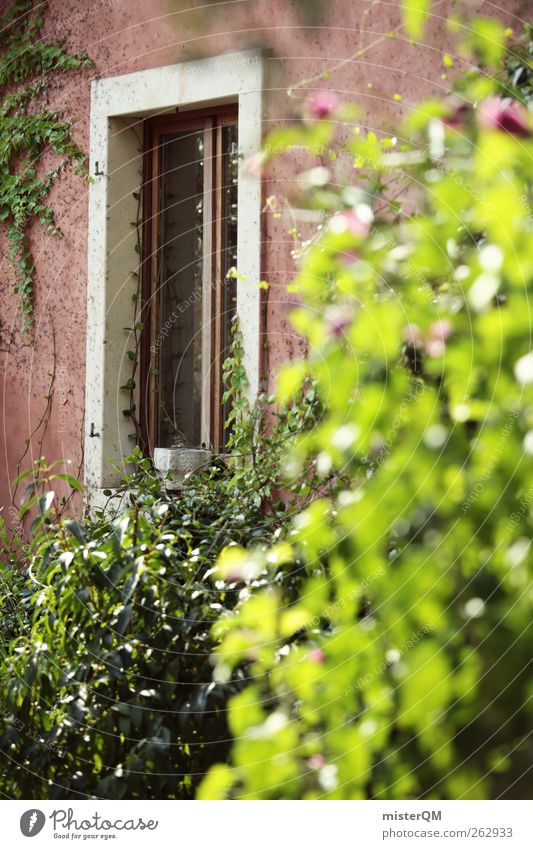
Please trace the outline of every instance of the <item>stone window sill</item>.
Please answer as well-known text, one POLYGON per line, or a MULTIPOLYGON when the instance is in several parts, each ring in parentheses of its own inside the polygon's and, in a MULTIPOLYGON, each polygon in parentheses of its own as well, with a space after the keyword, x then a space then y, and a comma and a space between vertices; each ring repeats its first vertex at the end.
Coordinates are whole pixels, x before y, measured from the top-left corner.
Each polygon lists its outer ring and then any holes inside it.
POLYGON ((207 449, 171 448, 155 448, 153 460, 154 467, 163 484, 168 491, 182 490, 186 476, 208 465, 214 456, 213 452, 207 449))

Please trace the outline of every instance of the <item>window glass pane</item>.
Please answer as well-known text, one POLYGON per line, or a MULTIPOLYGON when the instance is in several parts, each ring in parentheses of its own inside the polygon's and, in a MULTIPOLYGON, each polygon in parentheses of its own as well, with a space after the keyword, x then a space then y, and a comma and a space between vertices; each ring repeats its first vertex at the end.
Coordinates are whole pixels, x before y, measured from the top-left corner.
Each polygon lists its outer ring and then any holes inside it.
MULTIPOLYGON (((223 284, 224 288, 222 302, 223 307, 222 326, 222 348, 220 360, 221 366, 228 355, 231 342, 231 326, 232 320, 236 314, 237 300, 237 288, 235 276, 228 276, 228 271, 237 266, 237 201, 238 167, 237 125, 229 125, 222 128, 223 168, 222 202, 223 216, 222 238, 223 246, 222 268, 224 277, 223 284)), ((222 419, 223 425, 230 412, 228 403, 223 405, 222 419)), ((227 440, 228 434, 224 428, 223 443, 227 440)))
POLYGON ((162 339, 159 349, 159 371, 158 388, 159 402, 158 443, 162 448, 177 445, 197 447, 201 444, 202 351, 202 283, 204 162, 203 157, 204 136, 202 131, 186 132, 162 137, 161 141, 159 295, 159 326, 162 339))

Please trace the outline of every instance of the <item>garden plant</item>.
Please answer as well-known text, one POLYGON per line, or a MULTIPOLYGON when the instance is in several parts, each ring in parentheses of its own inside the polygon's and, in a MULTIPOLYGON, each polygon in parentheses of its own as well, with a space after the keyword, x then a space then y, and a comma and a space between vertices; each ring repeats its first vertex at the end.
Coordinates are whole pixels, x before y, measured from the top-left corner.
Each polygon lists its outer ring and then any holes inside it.
POLYGON ((306 207, 318 224, 299 244, 292 323, 308 353, 279 372, 276 398, 247 403, 238 329, 225 375, 232 433, 227 455, 188 480, 180 495, 169 496, 138 448, 129 459, 131 470, 102 510, 84 519, 65 518, 52 488, 66 477, 41 460, 18 480, 25 497, 15 532, 2 527, 0 746, 5 764, 0 791, 11 798, 365 799, 527 797, 531 781, 531 539, 533 531, 533 346, 531 335, 533 120, 526 103, 532 88, 526 42, 517 42, 493 20, 479 18, 463 45, 473 65, 449 97, 412 106, 405 124, 382 138, 362 128, 356 109, 328 90, 309 93, 300 118, 273 132, 251 167, 268 168, 271 151, 309 151, 309 161, 288 202, 306 207))

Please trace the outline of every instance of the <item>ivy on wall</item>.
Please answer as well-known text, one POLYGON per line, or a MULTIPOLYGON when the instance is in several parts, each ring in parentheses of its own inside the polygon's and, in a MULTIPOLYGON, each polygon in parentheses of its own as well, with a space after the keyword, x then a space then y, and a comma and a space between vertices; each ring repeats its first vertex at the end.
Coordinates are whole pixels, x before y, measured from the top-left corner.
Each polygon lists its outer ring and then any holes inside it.
POLYGON ((73 166, 76 173, 86 175, 85 155, 72 139, 72 123, 59 112, 38 109, 37 97, 46 93, 52 74, 76 70, 91 63, 86 54, 72 55, 66 49, 64 39, 40 39, 45 4, 39 3, 37 12, 32 0, 17 0, 0 19, 0 221, 6 226, 9 249, 9 261, 14 273, 14 286, 22 315, 21 326, 23 331, 29 332, 33 323, 33 291, 35 268, 28 236, 30 224, 35 220, 44 225, 49 233, 59 234, 52 209, 45 200, 59 175, 67 166, 73 166), (60 163, 48 169, 42 166, 42 157, 47 150, 60 157, 60 163))

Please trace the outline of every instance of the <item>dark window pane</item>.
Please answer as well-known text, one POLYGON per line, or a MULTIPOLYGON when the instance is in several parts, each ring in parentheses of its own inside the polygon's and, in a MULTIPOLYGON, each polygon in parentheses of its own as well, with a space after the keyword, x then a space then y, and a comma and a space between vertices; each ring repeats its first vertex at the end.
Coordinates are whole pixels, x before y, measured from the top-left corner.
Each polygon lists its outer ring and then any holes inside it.
MULTIPOLYGON (((222 205, 223 215, 222 238, 222 266, 224 278, 223 283, 224 288, 222 302, 223 313, 222 320, 222 350, 220 356, 221 366, 228 355, 231 342, 231 323, 236 314, 237 300, 237 288, 235 276, 228 275, 229 270, 237 266, 237 195, 238 173, 237 125, 229 125, 222 128, 223 152, 223 166, 222 205)), ((230 412, 229 404, 224 403, 222 413, 223 426, 230 412)), ((225 443, 229 434, 224 426, 223 443, 225 443)))
POLYGON ((159 324, 162 340, 159 350, 159 405, 158 444, 163 447, 178 445, 197 447, 201 445, 202 349, 202 284, 204 163, 203 158, 204 130, 163 136, 161 140, 159 302, 159 324))

